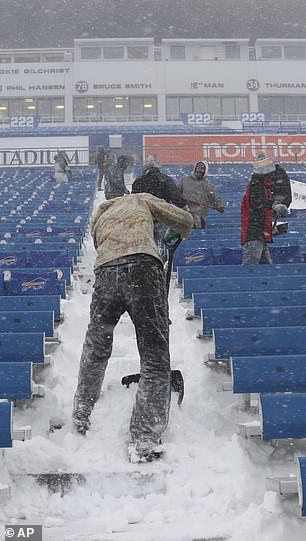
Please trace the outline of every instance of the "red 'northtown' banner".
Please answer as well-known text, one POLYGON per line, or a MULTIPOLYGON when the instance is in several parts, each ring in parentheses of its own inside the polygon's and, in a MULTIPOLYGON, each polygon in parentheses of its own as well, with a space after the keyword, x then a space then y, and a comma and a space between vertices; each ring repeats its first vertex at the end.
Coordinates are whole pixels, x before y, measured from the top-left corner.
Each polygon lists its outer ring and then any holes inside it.
POLYGON ((256 158, 256 152, 260 149, 264 149, 268 156, 284 162, 298 162, 306 160, 306 134, 290 135, 260 135, 240 134, 216 135, 211 134, 207 135, 148 135, 144 136, 144 159, 151 154, 163 164, 175 165, 186 164, 191 164, 204 159, 214 163, 231 162, 253 162, 256 158))

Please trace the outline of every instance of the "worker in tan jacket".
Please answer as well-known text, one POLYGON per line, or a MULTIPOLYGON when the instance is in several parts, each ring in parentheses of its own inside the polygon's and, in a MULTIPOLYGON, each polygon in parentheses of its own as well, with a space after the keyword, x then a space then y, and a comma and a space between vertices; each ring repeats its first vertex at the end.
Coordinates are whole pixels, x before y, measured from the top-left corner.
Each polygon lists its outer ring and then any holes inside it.
POLYGON ((90 311, 91 316, 82 351, 77 389, 74 400, 73 419, 77 431, 84 435, 89 428, 91 411, 99 397, 108 361, 111 355, 114 329, 122 315, 128 311, 135 328, 141 368, 141 376, 130 423, 131 439, 129 449, 130 461, 150 460, 156 456, 156 448, 159 444, 161 435, 167 427, 170 401, 170 367, 168 306, 164 272, 158 249, 154 240, 154 219, 165 224, 184 238, 188 237, 194 223, 191 214, 149 194, 134 194, 112 199, 101 203, 92 220, 91 230, 97 254, 95 265, 95 282, 90 311))

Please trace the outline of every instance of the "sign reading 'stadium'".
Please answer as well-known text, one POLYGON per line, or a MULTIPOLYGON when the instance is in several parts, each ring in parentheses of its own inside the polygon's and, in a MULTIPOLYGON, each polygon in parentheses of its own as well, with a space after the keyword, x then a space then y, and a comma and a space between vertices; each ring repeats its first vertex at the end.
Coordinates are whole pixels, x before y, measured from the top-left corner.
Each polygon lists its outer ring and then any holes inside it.
POLYGON ((65 151, 67 156, 68 162, 72 165, 88 165, 89 155, 89 140, 88 136, 79 136, 75 137, 69 136, 63 137, 31 137, 25 138, 21 137, 9 138, 3 138, 1 142, 0 155, 0 167, 39 166, 54 166, 54 155, 60 150, 65 151))
POLYGON ((301 134, 297 135, 236 135, 232 134, 226 135, 166 135, 144 136, 145 157, 149 155, 155 155, 162 164, 191 164, 199 160, 205 159, 215 162, 253 162, 256 158, 256 151, 259 149, 264 149, 267 155, 280 161, 287 162, 303 161, 306 160, 306 135, 301 134))

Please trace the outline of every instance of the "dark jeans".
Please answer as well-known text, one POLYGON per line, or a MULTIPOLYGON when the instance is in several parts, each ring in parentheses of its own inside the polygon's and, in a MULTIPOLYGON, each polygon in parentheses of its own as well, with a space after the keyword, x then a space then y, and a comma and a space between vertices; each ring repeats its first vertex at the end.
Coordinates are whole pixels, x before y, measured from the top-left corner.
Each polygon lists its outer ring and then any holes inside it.
POLYGON ((131 441, 158 444, 161 435, 167 427, 170 401, 170 366, 169 343, 168 306, 163 268, 160 262, 152 256, 140 255, 135 257, 131 263, 99 267, 96 271, 96 278, 90 310, 90 321, 86 335, 81 358, 77 390, 75 395, 73 417, 80 422, 84 414, 88 416, 99 397, 107 364, 112 352, 113 332, 122 314, 128 312, 135 327, 138 348, 140 359, 140 369, 141 375, 130 423, 131 441))

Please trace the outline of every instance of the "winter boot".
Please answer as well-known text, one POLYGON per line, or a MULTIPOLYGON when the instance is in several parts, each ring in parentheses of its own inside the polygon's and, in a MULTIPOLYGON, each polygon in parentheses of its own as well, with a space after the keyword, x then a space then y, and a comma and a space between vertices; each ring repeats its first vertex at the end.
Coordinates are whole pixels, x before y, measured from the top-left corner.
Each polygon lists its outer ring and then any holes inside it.
POLYGON ((136 463, 151 462, 158 459, 162 457, 164 450, 161 444, 152 444, 152 442, 147 442, 143 441, 145 442, 131 443, 129 444, 128 451, 129 461, 132 463, 136 463))

